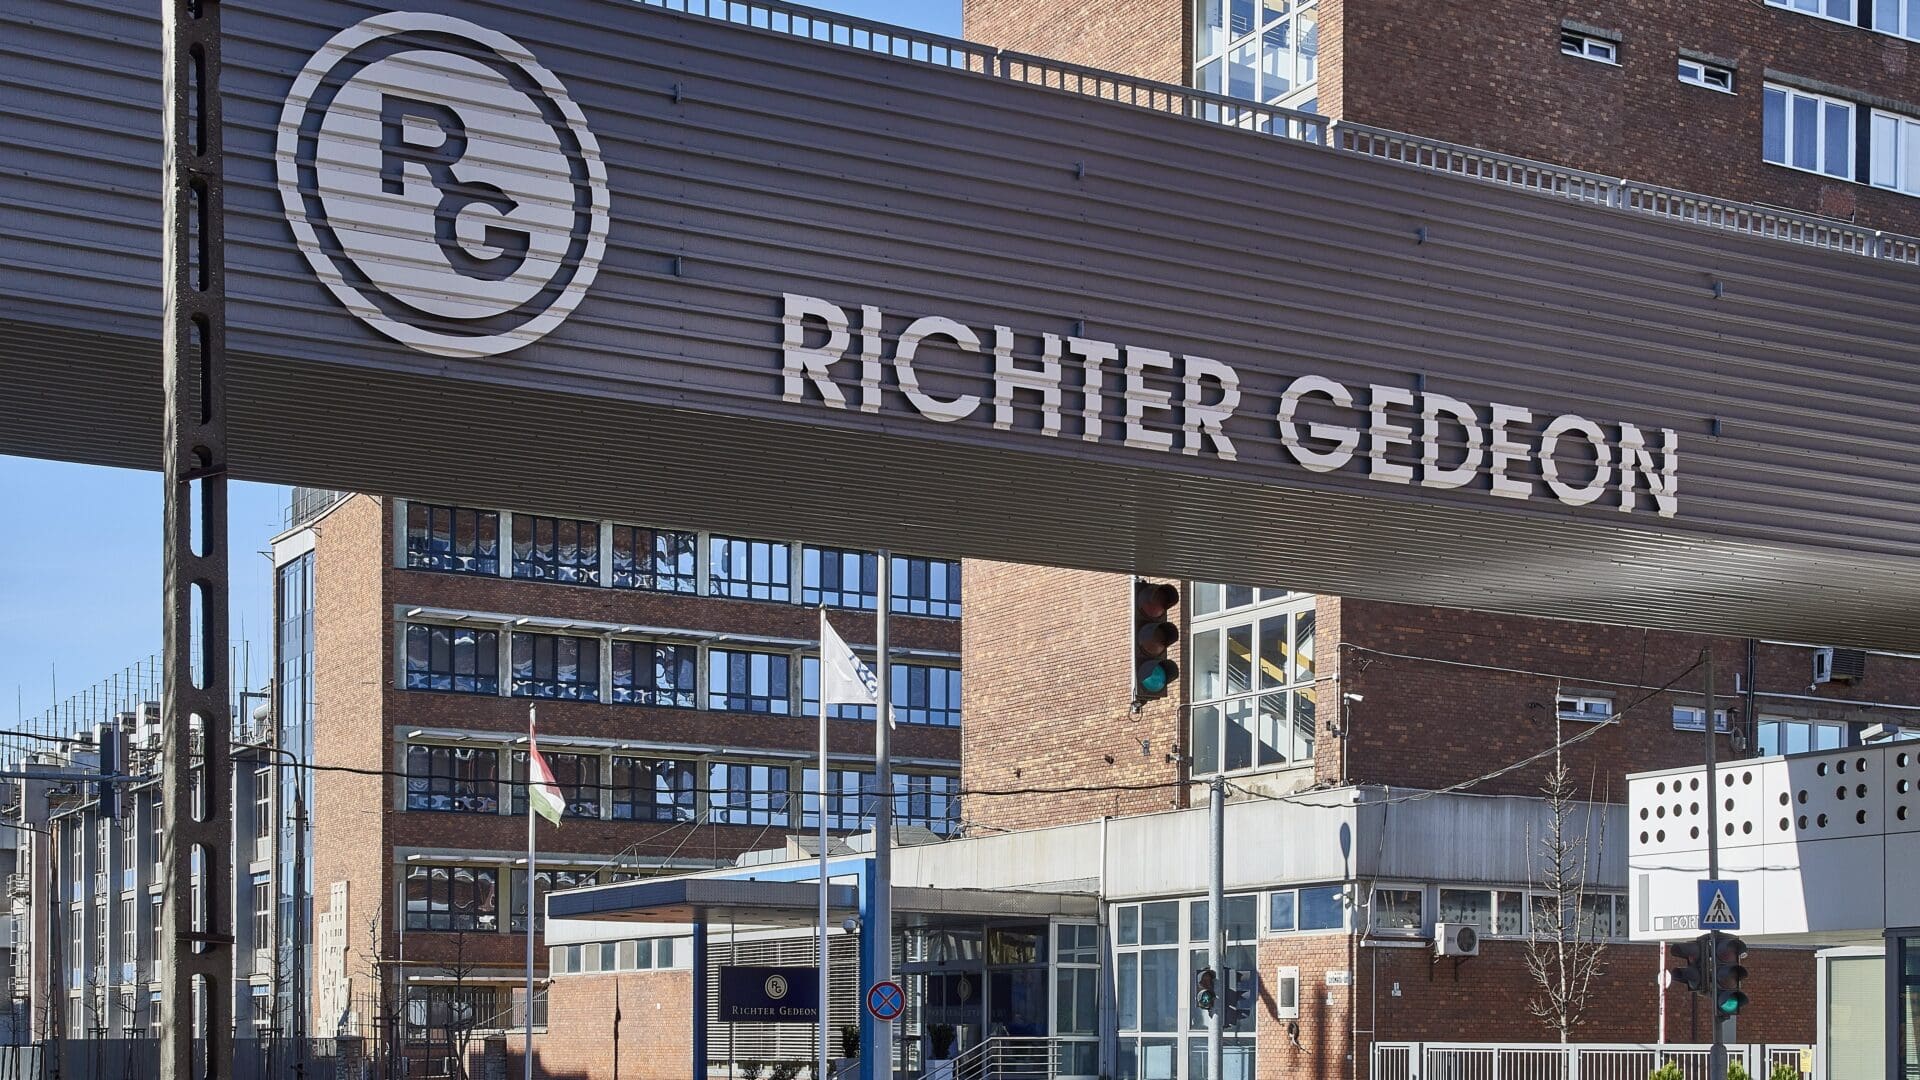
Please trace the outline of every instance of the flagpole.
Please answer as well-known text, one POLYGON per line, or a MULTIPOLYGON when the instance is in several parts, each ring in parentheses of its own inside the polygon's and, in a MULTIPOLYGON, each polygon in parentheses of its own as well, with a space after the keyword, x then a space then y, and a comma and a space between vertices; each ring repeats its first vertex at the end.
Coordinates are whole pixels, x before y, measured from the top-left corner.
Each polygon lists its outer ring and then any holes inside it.
POLYGON ((535 734, 537 705, 529 703, 529 746, 526 771, 528 786, 526 802, 527 834, 526 910, 527 914, 526 943, 526 987, 523 1065, 525 1080, 533 1080, 534 963, 535 959, 534 933, 535 919, 536 832, 532 780, 536 749, 535 734))
POLYGON ((827 797, 828 787, 828 709, 826 687, 827 675, 825 645, 827 638, 827 613, 823 608, 819 611, 821 640, 818 733, 817 795, 819 859, 818 878, 818 906, 819 928, 818 955, 818 1044, 815 1080, 827 1080, 829 1018, 828 1013, 829 987, 829 906, 827 797))
MULTIPOLYGON (((875 770, 877 801, 874 818, 875 849, 874 862, 873 926, 865 928, 872 936, 872 947, 878 975, 885 981, 893 978, 891 946, 891 825, 893 798, 890 764, 891 680, 888 628, 891 593, 891 553, 884 548, 877 551, 876 688, 875 770)), ((872 1080, 893 1080, 893 1023, 877 1020, 874 1058, 869 1071, 872 1080)))

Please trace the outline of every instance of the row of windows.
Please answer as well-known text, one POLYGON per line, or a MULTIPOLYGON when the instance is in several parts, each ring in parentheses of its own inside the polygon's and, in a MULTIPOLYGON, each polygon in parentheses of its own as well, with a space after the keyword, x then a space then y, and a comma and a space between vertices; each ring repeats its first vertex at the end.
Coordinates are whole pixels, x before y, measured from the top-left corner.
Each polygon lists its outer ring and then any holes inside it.
MULTIPOLYGON (((511 513, 510 557, 504 568, 515 579, 702 595, 701 534, 587 520, 511 513)), ((871 611, 877 609, 878 561, 876 553, 709 534, 706 539, 705 595, 793 603, 797 575, 799 603, 871 611)), ((408 502, 405 565, 413 569, 492 576, 502 575, 500 511, 408 502)), ((897 555, 890 559, 892 613, 936 617, 960 616, 960 565, 956 561, 897 555)))
MULTIPOLYGON (((558 750, 543 752, 565 804, 564 813, 571 817, 633 821, 681 822, 697 820, 703 812, 711 823, 787 827, 794 823, 796 807, 801 828, 819 827, 818 771, 771 764, 716 760, 704 761, 558 750)), ((412 811, 499 814, 504 804, 515 815, 526 813, 526 752, 483 747, 415 743, 408 746, 406 756, 406 807, 412 811)), ((958 777, 897 771, 892 776, 894 821, 947 835, 958 823, 958 777)), ((878 796, 873 772, 830 770, 827 809, 828 828, 858 830, 869 826, 878 796)))
MULTIPOLYGON (((819 660, 817 654, 801 655, 557 634, 508 631, 465 625, 409 624, 405 628, 405 684, 408 689, 499 695, 502 683, 499 658, 502 633, 508 636, 507 694, 514 697, 763 713, 816 715, 819 707, 819 660), (703 692, 698 676, 703 653, 707 675, 703 692)), ((896 722, 955 727, 961 722, 960 670, 898 661, 891 665, 890 697, 896 722)), ((841 719, 874 719, 874 707, 841 705, 832 714, 841 719)))
POLYGON ((660 938, 552 947, 549 952, 549 975, 606 972, 624 972, 686 968, 691 966, 692 949, 690 939, 660 938))
POLYGON ((1768 5, 1914 40, 1920 40, 1920 0, 1764 0, 1768 5))
MULTIPOLYGON (((1554 894, 1482 887, 1380 885, 1373 888, 1370 906, 1360 917, 1370 935, 1426 935, 1435 923, 1473 925, 1489 936, 1523 936, 1547 931, 1560 921, 1560 903, 1554 894)), ((1222 926, 1228 943, 1253 943, 1262 934, 1344 932, 1350 926, 1350 888, 1342 885, 1320 885, 1225 897, 1222 926)), ((1116 947, 1171 947, 1183 944, 1205 944, 1209 935, 1209 901, 1203 898, 1118 905, 1113 912, 1116 947)), ((1626 896, 1593 890, 1579 899, 1577 927, 1581 936, 1625 940, 1629 928, 1626 896)))

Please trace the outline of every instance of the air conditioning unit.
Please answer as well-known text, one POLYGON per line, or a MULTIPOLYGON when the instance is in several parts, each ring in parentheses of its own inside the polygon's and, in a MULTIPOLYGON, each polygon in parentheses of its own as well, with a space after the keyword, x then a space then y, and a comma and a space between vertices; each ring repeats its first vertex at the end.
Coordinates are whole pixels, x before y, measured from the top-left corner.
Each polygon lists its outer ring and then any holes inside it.
POLYGON ((1813 657, 1813 681, 1815 685, 1834 683, 1852 683, 1860 681, 1864 676, 1866 654, 1864 650, 1827 647, 1814 650, 1813 657))
POLYGON ((1471 924, 1456 924, 1438 923, 1435 927, 1435 945, 1436 955, 1442 957, 1470 957, 1480 955, 1480 930, 1471 924))

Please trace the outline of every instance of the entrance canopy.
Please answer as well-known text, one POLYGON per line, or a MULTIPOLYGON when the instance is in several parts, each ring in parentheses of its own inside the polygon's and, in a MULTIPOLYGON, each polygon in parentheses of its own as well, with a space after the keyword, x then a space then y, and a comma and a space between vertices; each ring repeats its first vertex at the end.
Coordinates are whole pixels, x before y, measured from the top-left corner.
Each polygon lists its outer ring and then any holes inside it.
MULTIPOLYGON (((1920 390, 1911 317, 1920 279, 1904 241, 1649 189, 1665 219, 1435 175, 1357 153, 1352 128, 1192 92, 760 2, 717 4, 753 27, 617 0, 522 4, 453 0, 401 15, 335 0, 298 5, 235 0, 224 5, 228 457, 232 476, 920 551, 1285 586, 1361 597, 1847 644, 1920 648, 1920 390), (1749 235, 1766 232, 1844 240, 1842 252, 1749 235)), ((0 262, 0 451, 149 469, 160 462, 160 28, 148 7, 17 0, 0 10, 0 152, 8 242, 0 262)))
MULTIPOLYGON (((709 876, 640 880, 553 893, 547 900, 548 918, 633 923, 687 924, 699 922, 767 927, 809 927, 818 925, 818 893, 815 881, 753 880, 709 876)), ((970 920, 1012 918, 1097 917, 1100 899, 1092 893, 1045 892, 1021 890, 952 889, 896 886, 891 892, 894 917, 901 926, 936 924, 950 917, 970 920)), ((858 913, 858 887, 851 884, 831 884, 828 892, 833 917, 858 913)))

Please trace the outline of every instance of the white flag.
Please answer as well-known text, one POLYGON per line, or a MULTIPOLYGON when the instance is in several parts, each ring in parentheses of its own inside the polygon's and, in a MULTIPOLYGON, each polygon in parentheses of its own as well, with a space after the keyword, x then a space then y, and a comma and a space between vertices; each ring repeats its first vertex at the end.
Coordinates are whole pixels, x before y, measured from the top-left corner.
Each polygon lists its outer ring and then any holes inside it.
POLYGON ((830 624, 823 611, 821 615, 821 700, 823 704, 877 705, 877 679, 871 667, 858 658, 830 624))

